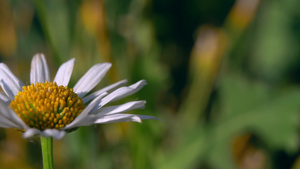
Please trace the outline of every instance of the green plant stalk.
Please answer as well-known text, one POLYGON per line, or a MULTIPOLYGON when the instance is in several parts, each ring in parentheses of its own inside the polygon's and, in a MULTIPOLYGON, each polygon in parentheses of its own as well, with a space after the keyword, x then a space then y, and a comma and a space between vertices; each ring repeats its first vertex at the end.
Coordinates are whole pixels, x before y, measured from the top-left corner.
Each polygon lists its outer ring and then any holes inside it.
POLYGON ((54 168, 53 161, 53 138, 51 137, 41 137, 43 136, 40 137, 41 143, 42 152, 43 162, 43 169, 52 169, 54 168))

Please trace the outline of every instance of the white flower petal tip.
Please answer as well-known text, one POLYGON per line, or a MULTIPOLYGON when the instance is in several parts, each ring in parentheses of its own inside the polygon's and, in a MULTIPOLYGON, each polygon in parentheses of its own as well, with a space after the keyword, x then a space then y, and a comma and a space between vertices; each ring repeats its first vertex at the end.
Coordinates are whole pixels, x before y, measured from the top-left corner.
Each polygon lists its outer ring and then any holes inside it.
POLYGON ((1 100, 6 103, 9 103, 10 102, 10 98, 5 94, 1 92, 0 93, 0 100, 1 100))
POLYGON ((26 130, 23 134, 23 138, 28 138, 32 137, 36 135, 40 135, 44 137, 52 137, 58 140, 64 137, 66 133, 65 131, 61 131, 56 129, 47 129, 43 131, 41 131, 37 129, 33 128, 30 128, 26 130))
POLYGON ((24 83, 15 76, 8 67, 4 63, 0 63, 0 76, 1 84, 0 84, 2 88, 9 98, 13 99, 13 96, 17 94, 22 88, 23 85, 24 87, 24 83))
POLYGON ((105 107, 100 109, 94 113, 95 115, 95 116, 99 117, 101 116, 115 114, 125 112, 136 109, 143 109, 145 107, 146 101, 131 101, 133 102, 128 102, 124 104, 120 105, 105 107))
POLYGON ((136 116, 132 117, 132 119, 130 121, 141 123, 142 123, 142 120, 137 116, 136 116))
POLYGON ((59 85, 68 86, 68 84, 70 80, 73 69, 74 64, 75 60, 74 58, 64 63, 60 66, 54 79, 54 83, 55 82, 59 85))
POLYGON ((2 79, 0 79, 0 83, 1 87, 6 94, 10 99, 11 100, 13 100, 15 95, 13 91, 7 83, 2 79))
POLYGON ((90 68, 86 74, 78 81, 74 87, 74 91, 79 97, 83 97, 85 95, 95 87, 103 78, 107 72, 110 68, 111 67, 111 63, 100 63, 102 64, 97 64, 90 68))
POLYGON ((52 137, 58 140, 65 136, 66 134, 66 132, 65 131, 61 131, 56 129, 47 129, 43 131, 41 135, 45 137, 52 137))
POLYGON ((127 84, 128 82, 129 81, 125 79, 110 85, 95 92, 89 95, 84 97, 82 100, 85 104, 86 103, 91 100, 95 98, 101 94, 105 92, 110 92, 115 89, 119 87, 127 84))
POLYGON ((39 54, 39 53, 35 55, 34 56, 31 63, 30 81, 30 82, 34 84, 34 83, 38 82, 43 83, 47 81, 51 81, 50 77, 50 73, 48 65, 45 58, 44 54, 39 54))
POLYGON ((125 122, 131 122, 129 121, 135 122, 142 123, 142 120, 146 120, 151 119, 159 120, 161 119, 152 116, 142 115, 125 114, 113 114, 115 115, 110 115, 101 117, 93 122, 95 123, 94 124, 104 123, 108 123, 125 122))
POLYGON ((137 82, 136 83, 131 85, 127 87, 121 87, 111 93, 102 99, 98 107, 98 109, 105 105, 109 102, 115 101, 123 98, 133 94, 140 90, 142 88, 147 84, 145 80, 141 80, 137 82))
POLYGON ((40 130, 32 128, 31 128, 29 129, 28 129, 24 132, 22 136, 24 137, 22 138, 28 138, 32 137, 37 134, 40 134, 42 132, 40 130))
POLYGON ((22 129, 27 128, 26 124, 20 119, 14 111, 9 108, 9 104, 5 103, 4 101, 0 100, 0 126, 1 126, 5 128, 15 128, 22 129))
POLYGON ((130 114, 115 114, 113 115, 105 116, 101 117, 94 121, 94 124, 107 123, 125 122, 134 121, 132 122, 137 122, 141 123, 142 121, 140 117, 136 115, 130 114))

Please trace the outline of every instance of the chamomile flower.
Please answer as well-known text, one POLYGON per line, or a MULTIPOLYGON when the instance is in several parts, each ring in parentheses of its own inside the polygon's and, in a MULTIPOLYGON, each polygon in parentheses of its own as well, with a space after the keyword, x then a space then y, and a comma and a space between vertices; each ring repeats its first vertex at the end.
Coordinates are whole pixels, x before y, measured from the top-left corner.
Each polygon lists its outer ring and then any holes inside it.
POLYGON ((109 103, 118 100, 135 93, 141 89, 146 84, 146 80, 141 80, 136 83, 129 86, 121 87, 127 83, 127 80, 120 81, 88 95, 87 94, 100 82, 111 66, 110 62, 97 64, 90 68, 84 76, 77 82, 73 88, 68 88, 68 84, 71 76, 75 59, 71 59, 60 66, 53 81, 51 81, 49 69, 44 54, 36 54, 33 58, 31 63, 30 80, 31 85, 26 85, 14 75, 8 67, 4 63, 0 63, 0 85, 5 93, 0 93, 0 127, 7 128, 16 128, 24 131, 23 137, 28 138, 36 135, 40 135, 44 137, 52 137, 56 139, 60 139, 69 131, 71 131, 81 126, 86 126, 94 124, 122 122, 130 121, 139 122, 143 119, 158 119, 152 116, 127 114, 123 113, 135 109, 142 109, 145 105, 146 101, 132 101, 120 105, 110 106, 104 106, 109 103))

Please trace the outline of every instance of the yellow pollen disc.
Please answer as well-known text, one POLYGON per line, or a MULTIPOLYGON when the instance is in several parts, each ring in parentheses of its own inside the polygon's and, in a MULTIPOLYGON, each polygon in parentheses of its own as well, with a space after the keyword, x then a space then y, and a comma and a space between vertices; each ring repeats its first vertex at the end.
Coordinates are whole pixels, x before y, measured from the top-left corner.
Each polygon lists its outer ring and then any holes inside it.
POLYGON ((32 84, 28 86, 24 86, 20 92, 15 96, 14 100, 12 100, 10 106, 17 114, 28 126, 32 128, 36 128, 40 130, 51 129, 60 129, 64 127, 73 121, 82 111, 85 107, 81 99, 73 90, 63 86, 59 86, 55 83, 49 82, 48 81, 45 83, 40 83, 32 84))

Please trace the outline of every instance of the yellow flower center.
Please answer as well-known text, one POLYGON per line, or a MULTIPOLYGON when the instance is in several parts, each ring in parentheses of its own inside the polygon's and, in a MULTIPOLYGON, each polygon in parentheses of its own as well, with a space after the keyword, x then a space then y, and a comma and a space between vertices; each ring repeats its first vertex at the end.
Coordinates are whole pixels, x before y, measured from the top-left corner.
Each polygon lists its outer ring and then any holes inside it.
POLYGON ((42 83, 32 84, 28 86, 24 86, 20 92, 16 95, 14 100, 11 101, 10 106, 25 123, 31 128, 35 128, 40 130, 51 129, 60 129, 72 122, 82 111, 85 107, 81 99, 73 90, 63 86, 59 86, 55 83, 50 82, 42 83))

